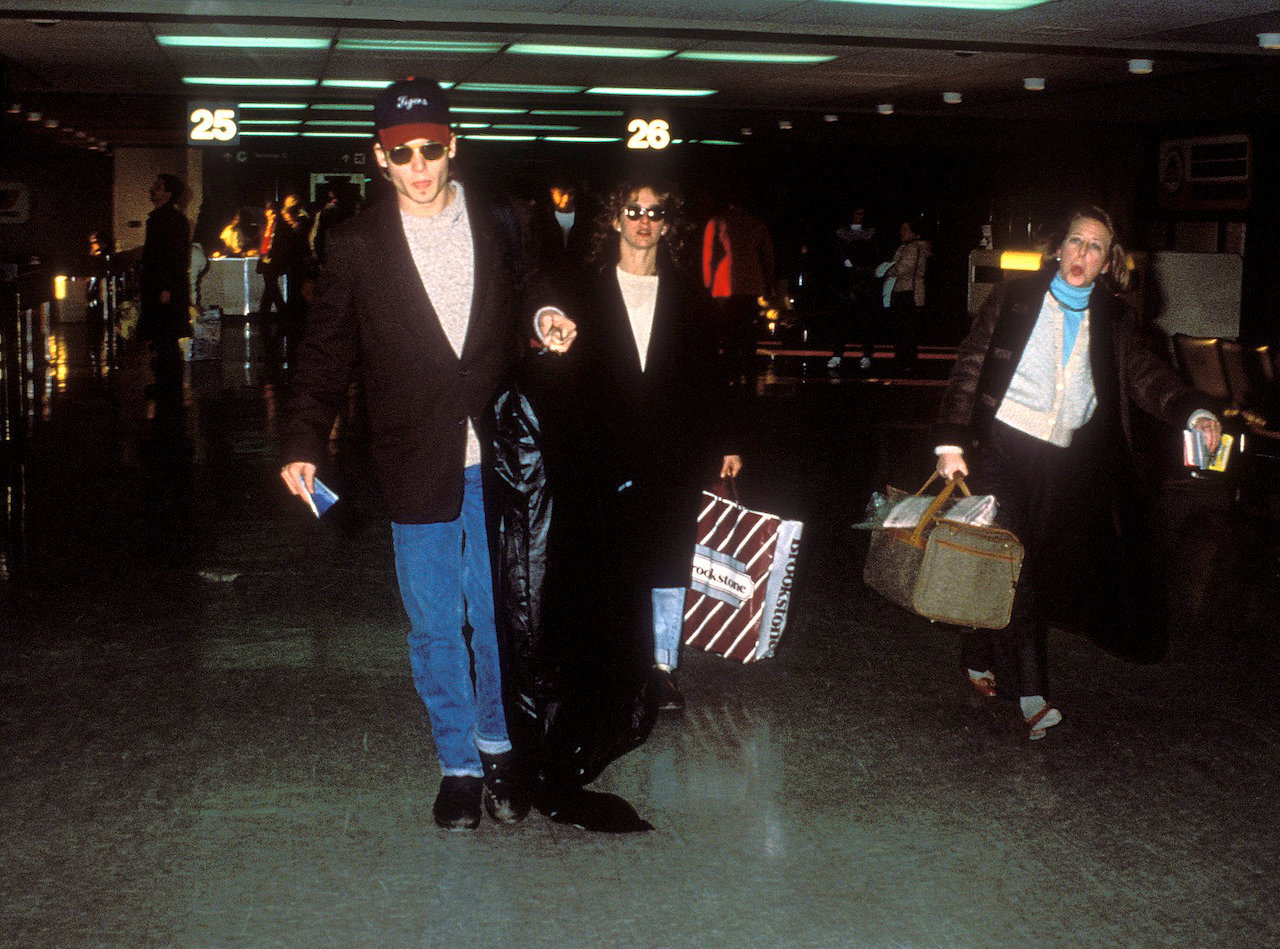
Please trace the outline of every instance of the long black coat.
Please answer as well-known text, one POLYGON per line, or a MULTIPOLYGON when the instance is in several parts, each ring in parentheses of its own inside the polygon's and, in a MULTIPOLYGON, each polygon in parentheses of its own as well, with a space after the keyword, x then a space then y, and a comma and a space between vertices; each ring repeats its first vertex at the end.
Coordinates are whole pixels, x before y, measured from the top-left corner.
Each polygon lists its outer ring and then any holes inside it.
POLYGON ((613 535, 635 583, 643 588, 688 586, 701 490, 715 480, 722 455, 738 453, 739 411, 729 397, 715 347, 714 332, 702 291, 663 255, 659 258, 659 286, 653 327, 643 371, 614 266, 595 274, 573 311, 578 319, 578 338, 569 356, 586 434, 586 447, 595 455, 593 466, 605 508, 606 527, 613 535))
POLYGON ((191 245, 189 222, 180 209, 171 203, 158 206, 149 213, 146 224, 140 271, 141 292, 140 333, 144 338, 189 336, 190 273, 191 245), (168 303, 160 301, 163 292, 170 294, 168 303))
MULTIPOLYGON (((1134 404, 1171 426, 1183 427, 1195 409, 1217 410, 1214 400, 1184 385, 1165 361, 1148 348, 1135 318, 1115 296, 1099 286, 1090 299, 1090 363, 1098 404, 1092 420, 1075 437, 1059 470, 1054 472, 1056 502, 1030 536, 1021 538, 1028 549, 1023 575, 1036 588, 1038 609, 1044 619, 1056 625, 1086 633, 1100 643, 1119 652, 1148 657, 1160 650, 1164 637, 1160 600, 1152 580, 1151 555, 1138 479, 1131 454, 1134 404)), ((976 318, 959 352, 934 431, 935 444, 958 445, 980 462, 985 439, 1024 352, 1041 309, 1052 272, 999 284, 976 318)))

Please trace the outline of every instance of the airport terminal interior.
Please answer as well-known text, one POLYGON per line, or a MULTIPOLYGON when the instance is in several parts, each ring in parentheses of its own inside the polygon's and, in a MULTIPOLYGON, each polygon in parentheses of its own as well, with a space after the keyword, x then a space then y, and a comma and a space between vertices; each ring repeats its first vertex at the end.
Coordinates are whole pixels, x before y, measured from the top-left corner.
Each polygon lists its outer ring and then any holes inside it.
MULTIPOLYGON (((1263 3, 1150 3, 1120 14, 1099 0, 1002 5, 974 0, 963 11, 817 0, 710 5, 700 13, 658 0, 643 17, 609 1, 309 4, 21 3, 0 2, 0 377, 1 435, 0 633, 4 755, 0 762, 0 946, 834 947, 1280 946, 1276 615, 1280 607, 1280 435, 1272 383, 1280 337, 1280 204, 1274 100, 1280 10, 1263 3), (759 301, 737 390, 744 408, 740 502, 803 524, 789 612, 773 656, 745 663, 686 645, 677 670, 685 706, 661 712, 645 742, 607 767, 591 787, 627 799, 652 830, 598 834, 533 812, 521 822, 449 833, 431 817, 440 775, 428 717, 410 675, 388 518, 373 471, 358 386, 321 469, 341 499, 319 518, 281 485, 278 437, 306 322, 260 313, 264 279, 254 255, 222 242, 231 216, 295 194, 311 216, 338 183, 371 202, 395 199, 368 162, 371 127, 344 139, 244 136, 234 145, 185 142, 184 103, 229 101, 251 134, 256 104, 358 107, 433 54, 444 78, 491 85, 452 94, 462 109, 504 106, 529 125, 528 100, 500 83, 561 82, 546 108, 597 113, 579 143, 549 140, 565 129, 458 140, 462 173, 533 201, 564 171, 587 197, 634 168, 683 181, 695 252, 709 210, 732 198, 760 215, 776 247, 775 284, 759 301), (873 493, 920 488, 935 465, 933 426, 970 319, 1071 201, 1105 202, 1131 252, 1129 302, 1152 326, 1152 344, 1186 381, 1217 398, 1236 447, 1223 472, 1187 467, 1180 432, 1144 423, 1135 442, 1167 631, 1149 628, 1123 649, 1059 628, 1048 632, 1049 695, 1064 719, 1033 742, 1015 702, 977 693, 960 663, 960 630, 897 607, 864 583, 873 493), (828 287, 830 239, 860 207, 890 260, 905 220, 933 245, 912 361, 890 328, 868 342, 828 287), (151 352, 137 331, 137 268, 153 179, 163 171, 191 188, 193 321, 176 386, 157 385, 151 352), (672 49, 643 61, 515 51, 531 41, 672 49), (293 75, 314 85, 248 90, 181 82, 189 76, 293 75), (246 62, 213 36, 324 42, 246 62), (668 121, 680 143, 629 151, 618 124, 668 121), (754 84, 732 59, 679 59, 676 51, 819 56, 757 66, 754 84), (656 89, 692 83, 725 97, 648 112, 656 89), (584 90, 635 84, 612 116, 584 90), (937 97, 964 84, 964 101, 937 97)), ((283 282, 295 304, 312 291, 283 282)))

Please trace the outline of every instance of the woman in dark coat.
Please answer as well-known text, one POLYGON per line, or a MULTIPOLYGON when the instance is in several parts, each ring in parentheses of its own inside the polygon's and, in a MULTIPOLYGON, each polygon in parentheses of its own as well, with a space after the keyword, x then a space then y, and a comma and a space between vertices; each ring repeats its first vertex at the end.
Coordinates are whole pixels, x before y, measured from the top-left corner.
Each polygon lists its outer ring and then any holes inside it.
POLYGON ((616 189, 598 223, 595 260, 598 266, 576 311, 583 316, 572 358, 604 501, 608 529, 616 540, 629 585, 642 592, 652 618, 656 665, 663 673, 661 705, 678 709, 682 702, 672 674, 677 664, 684 592, 689 580, 701 490, 717 478, 736 477, 742 466, 736 449, 737 413, 731 410, 701 287, 678 267, 678 204, 670 190, 640 180, 616 189))
POLYGON ((960 348, 935 431, 937 470, 946 479, 967 475, 974 492, 997 496, 997 524, 1014 532, 1027 550, 1009 625, 1004 630, 970 630, 962 637, 962 655, 972 686, 982 694, 1018 698, 1032 740, 1063 719, 1046 697, 1045 634, 1048 625, 1084 632, 1106 647, 1130 649, 1138 636, 1158 634, 1163 621, 1151 574, 1136 478, 1129 453, 1132 439, 1131 403, 1171 425, 1201 428, 1212 451, 1222 432, 1208 397, 1186 387, 1160 358, 1145 347, 1135 320, 1109 287, 1126 279, 1125 258, 1109 216, 1098 208, 1083 208, 1068 217, 1055 256, 1056 270, 997 285, 960 348))

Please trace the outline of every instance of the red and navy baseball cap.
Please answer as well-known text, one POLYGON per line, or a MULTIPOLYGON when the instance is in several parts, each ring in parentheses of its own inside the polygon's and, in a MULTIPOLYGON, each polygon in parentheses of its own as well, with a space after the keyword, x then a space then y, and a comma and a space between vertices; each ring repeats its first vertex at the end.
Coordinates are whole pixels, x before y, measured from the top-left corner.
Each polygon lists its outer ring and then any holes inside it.
POLYGON ((409 77, 389 86, 382 91, 375 103, 374 114, 377 139, 384 149, 389 150, 413 140, 423 138, 447 144, 451 138, 449 106, 447 98, 439 83, 432 79, 409 77))

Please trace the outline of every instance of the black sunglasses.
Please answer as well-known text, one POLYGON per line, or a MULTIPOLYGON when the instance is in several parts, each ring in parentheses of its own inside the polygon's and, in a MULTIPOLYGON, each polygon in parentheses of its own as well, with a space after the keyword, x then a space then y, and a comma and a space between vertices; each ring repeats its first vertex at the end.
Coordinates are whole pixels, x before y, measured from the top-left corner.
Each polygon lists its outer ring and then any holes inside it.
POLYGON ((446 145, 432 141, 417 146, 403 145, 397 146, 391 149, 386 153, 390 162, 396 165, 405 165, 411 161, 415 150, 419 153, 425 162, 432 162, 441 159, 447 151, 446 145))
POLYGON ((665 218, 667 213, 666 209, 660 206, 652 206, 648 208, 643 208, 637 205, 633 204, 622 209, 622 213, 628 220, 635 220, 645 217, 652 221, 659 221, 665 218))

